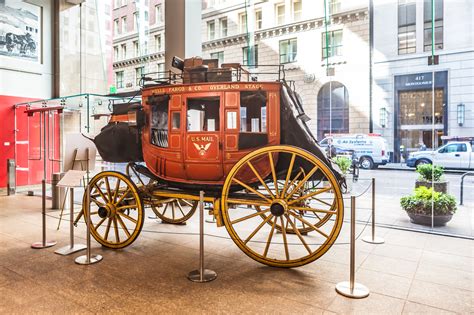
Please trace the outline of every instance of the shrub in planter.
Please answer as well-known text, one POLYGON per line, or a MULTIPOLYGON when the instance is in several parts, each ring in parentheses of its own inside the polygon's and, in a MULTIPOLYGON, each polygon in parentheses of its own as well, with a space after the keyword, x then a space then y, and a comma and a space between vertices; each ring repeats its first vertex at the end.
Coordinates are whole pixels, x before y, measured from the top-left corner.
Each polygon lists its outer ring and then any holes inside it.
POLYGON ((333 159, 334 163, 339 167, 343 175, 346 175, 352 163, 351 159, 347 157, 343 156, 337 156, 337 157, 333 159))
POLYGON ((434 166, 431 164, 424 164, 417 167, 416 172, 420 175, 415 184, 415 188, 423 186, 428 187, 434 187, 435 192, 441 192, 446 194, 448 191, 448 182, 441 179, 444 173, 444 168, 440 166, 434 166))
POLYGON ((402 197, 400 202, 401 206, 407 213, 413 223, 425 225, 431 225, 432 220, 431 216, 433 210, 434 222, 435 226, 445 225, 450 220, 457 209, 455 198, 451 195, 435 191, 431 188, 421 186, 416 188, 413 195, 402 197))

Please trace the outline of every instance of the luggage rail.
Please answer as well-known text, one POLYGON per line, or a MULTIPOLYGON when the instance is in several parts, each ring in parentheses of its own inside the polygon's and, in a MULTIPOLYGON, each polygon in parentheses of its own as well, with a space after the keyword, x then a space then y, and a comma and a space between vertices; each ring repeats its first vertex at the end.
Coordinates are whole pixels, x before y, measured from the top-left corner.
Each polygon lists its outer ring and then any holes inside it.
POLYGON ((215 82, 248 82, 271 81, 285 81, 285 68, 283 64, 271 65, 241 65, 237 63, 223 63, 220 68, 205 69, 205 71, 196 74, 183 72, 177 73, 171 70, 158 72, 151 72, 143 74, 139 82, 141 88, 164 85, 187 84, 215 82))

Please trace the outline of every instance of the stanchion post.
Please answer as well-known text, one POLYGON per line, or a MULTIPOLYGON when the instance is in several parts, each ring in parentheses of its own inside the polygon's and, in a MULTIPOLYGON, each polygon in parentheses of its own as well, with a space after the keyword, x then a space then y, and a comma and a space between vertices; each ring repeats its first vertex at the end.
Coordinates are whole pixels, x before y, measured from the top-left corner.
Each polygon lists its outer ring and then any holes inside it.
POLYGON ((200 213, 199 223, 200 229, 200 254, 199 269, 189 272, 188 276, 187 276, 190 281, 202 283, 205 282, 209 282, 216 279, 217 275, 215 271, 204 268, 204 192, 200 190, 200 205, 199 203, 200 213))
POLYGON ((375 178, 372 178, 372 183, 371 181, 372 189, 372 207, 371 212, 372 210, 371 225, 371 236, 365 236, 365 237, 361 239, 365 242, 373 244, 382 244, 384 243, 384 239, 380 237, 376 237, 375 234, 375 183, 375 178))
POLYGON ((47 153, 50 150, 46 148, 46 111, 40 112, 40 120, 43 119, 43 168, 42 191, 42 242, 36 242, 31 245, 31 248, 36 249, 50 248, 58 243, 55 241, 47 241, 46 238, 46 169, 47 153))
POLYGON ((68 255, 82 250, 86 248, 86 245, 80 244, 74 244, 74 189, 75 188, 71 187, 69 188, 70 198, 70 245, 59 249, 54 252, 61 255, 68 255))
POLYGON ((102 261, 103 257, 100 255, 91 255, 91 247, 90 224, 90 195, 89 172, 89 150, 90 149, 86 148, 86 162, 87 168, 86 166, 87 174, 86 172, 87 180, 87 184, 85 188, 86 190, 86 205, 83 205, 87 211, 85 211, 86 231, 86 255, 83 255, 76 258, 75 261, 76 264, 87 265, 93 264, 102 261))
POLYGON ((355 223, 356 222, 355 207, 356 202, 355 196, 351 196, 351 212, 350 245, 350 281, 339 282, 336 286, 336 291, 340 294, 347 297, 354 298, 364 298, 368 296, 370 292, 368 288, 361 284, 355 282, 355 228, 356 230, 355 223))

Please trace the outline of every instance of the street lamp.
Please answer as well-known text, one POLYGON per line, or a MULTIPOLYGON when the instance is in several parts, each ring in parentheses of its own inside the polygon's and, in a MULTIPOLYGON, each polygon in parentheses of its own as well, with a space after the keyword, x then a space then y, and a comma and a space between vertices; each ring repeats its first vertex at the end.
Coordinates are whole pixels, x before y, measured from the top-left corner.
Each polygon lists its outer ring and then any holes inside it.
POLYGON ((463 126, 463 125, 465 121, 465 104, 461 103, 457 105, 457 122, 459 126, 463 126))
POLYGON ((383 108, 380 108, 380 124, 382 128, 385 128, 387 124, 387 109, 385 107, 381 107, 383 108))

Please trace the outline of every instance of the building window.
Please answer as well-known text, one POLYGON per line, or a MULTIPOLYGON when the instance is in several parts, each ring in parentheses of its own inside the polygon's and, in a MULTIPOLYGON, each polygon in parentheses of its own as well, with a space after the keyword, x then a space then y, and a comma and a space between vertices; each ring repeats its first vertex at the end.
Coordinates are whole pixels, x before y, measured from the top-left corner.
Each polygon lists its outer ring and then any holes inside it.
POLYGON ((132 30, 138 30, 139 26, 139 14, 140 13, 136 12, 134 13, 133 14, 133 18, 134 22, 133 25, 134 29, 132 30))
POLYGON ((255 13, 255 26, 256 30, 258 30, 262 29, 262 11, 260 10, 256 10, 255 13))
POLYGON ((242 52, 243 50, 243 60, 242 64, 245 65, 249 65, 257 67, 258 65, 258 45, 256 45, 252 48, 254 49, 249 49, 249 47, 243 47, 242 52))
POLYGON ((239 16, 239 29, 240 33, 246 33, 247 31, 247 15, 245 13, 241 13, 239 16))
POLYGON ((144 74, 144 67, 137 67, 139 68, 135 68, 136 85, 138 86, 140 85, 140 81, 141 79, 144 74))
POLYGON ((164 78, 166 77, 165 68, 165 64, 163 63, 158 63, 157 66, 158 78, 164 78))
POLYGON ((119 21, 120 20, 116 19, 114 21, 114 34, 116 35, 120 34, 119 29, 119 21))
POLYGON ((294 38, 293 39, 283 40, 279 42, 279 48, 280 62, 281 64, 286 63, 296 62, 297 54, 297 40, 298 39, 294 38))
POLYGON ((119 88, 123 88, 124 86, 123 87, 123 82, 124 72, 123 71, 119 71, 115 73, 115 79, 116 87, 119 88))
POLYGON ((275 6, 275 17, 276 23, 277 25, 281 25, 285 23, 285 5, 283 4, 279 4, 275 6))
POLYGON ((121 45, 122 59, 126 59, 127 57, 127 53, 126 44, 123 44, 121 45))
POLYGON ((339 13, 341 9, 341 0, 329 0, 328 7, 329 15, 331 15, 339 13))
POLYGON ((149 14, 148 10, 145 10, 144 13, 144 18, 145 22, 148 22, 149 20, 149 14))
POLYGON ((208 23, 207 21, 207 26, 208 40, 214 40, 215 38, 215 22, 213 21, 209 21, 208 23))
POLYGON ((329 57, 337 56, 341 56, 342 54, 342 30, 337 30, 335 31, 331 31, 327 32, 328 36, 327 41, 326 38, 326 33, 322 33, 322 54, 324 60, 327 56, 328 53, 329 57), (327 49, 326 50, 326 45, 328 45, 327 49))
POLYGON ((302 1, 300 0, 293 0, 292 5, 292 9, 293 21, 300 21, 302 18, 302 1))
POLYGON ((121 5, 121 0, 114 0, 114 8, 119 8, 121 5))
POLYGON ((163 5, 159 4, 155 6, 155 24, 162 24, 163 22, 163 15, 162 6, 163 5))
POLYGON ((407 54, 416 52, 416 0, 399 0, 398 7, 398 54, 407 54))
POLYGON ((220 19, 219 19, 220 37, 227 37, 228 33, 228 27, 227 18, 222 18, 220 19))
POLYGON ((119 50, 118 46, 114 46, 114 61, 120 60, 119 59, 119 50))
MULTIPOLYGON (((435 35, 434 37, 435 49, 443 49, 443 0, 435 0, 435 14, 434 27, 435 35)), ((424 0, 424 51, 431 51, 432 47, 432 4, 431 0, 424 0)))
POLYGON ((122 26, 121 24, 122 29, 121 31, 123 35, 124 34, 127 32, 127 24, 126 26, 127 21, 126 17, 122 17, 121 20, 122 26))
POLYGON ((139 46, 139 42, 138 41, 134 41, 133 43, 134 51, 134 57, 138 57, 140 54, 139 46))
POLYGON ((157 34, 159 35, 155 35, 155 51, 157 52, 162 51, 162 38, 161 34, 157 34))
POLYGON ((317 100, 317 115, 318 119, 317 124, 317 135, 319 141, 324 138, 327 133, 349 133, 349 97, 347 89, 344 85, 336 81, 328 83, 324 84, 318 93, 317 100))
POLYGON ((218 52, 215 52, 210 54, 210 58, 213 59, 218 59, 218 61, 219 67, 223 62, 224 64, 224 52, 222 51, 218 52))

